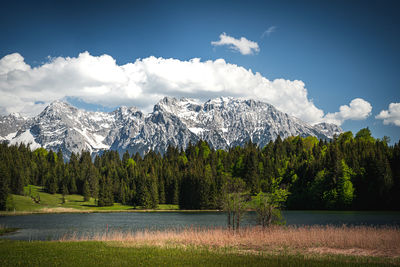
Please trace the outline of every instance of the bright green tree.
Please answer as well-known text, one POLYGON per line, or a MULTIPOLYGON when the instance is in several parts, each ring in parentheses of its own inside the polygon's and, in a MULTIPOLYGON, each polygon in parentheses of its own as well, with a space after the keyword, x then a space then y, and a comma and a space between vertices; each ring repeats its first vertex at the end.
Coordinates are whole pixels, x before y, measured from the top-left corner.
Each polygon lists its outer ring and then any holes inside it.
POLYGON ((344 160, 341 161, 342 174, 339 178, 337 192, 338 190, 338 206, 342 208, 347 208, 351 207, 353 201, 354 195, 354 188, 351 179, 355 174, 351 168, 346 164, 344 160))
POLYGON ((286 200, 288 196, 288 191, 284 189, 278 189, 271 193, 259 192, 256 196, 252 197, 251 206, 257 214, 257 220, 260 225, 264 228, 273 224, 280 224, 284 221, 281 212, 281 208, 283 204, 286 200))

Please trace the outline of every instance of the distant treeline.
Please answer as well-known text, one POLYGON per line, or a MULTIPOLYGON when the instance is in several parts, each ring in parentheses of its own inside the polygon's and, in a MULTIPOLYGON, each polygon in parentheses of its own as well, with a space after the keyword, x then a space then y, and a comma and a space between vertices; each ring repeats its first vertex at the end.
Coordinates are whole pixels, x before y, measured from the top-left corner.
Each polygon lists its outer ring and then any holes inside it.
POLYGON ((250 142, 243 147, 232 148, 227 151, 213 149, 204 141, 189 145, 185 150, 170 146, 164 155, 150 151, 143 157, 137 154, 131 156, 126 152, 122 157, 115 151, 107 151, 93 160, 88 152, 71 155, 69 162, 65 163, 61 152, 57 153, 40 148, 34 151, 22 144, 18 146, 0 145, 0 209, 6 209, 10 202, 10 193, 24 195, 24 186, 30 184, 42 186, 50 193, 73 194, 80 194, 86 199, 95 198, 99 206, 111 205, 115 202, 148 208, 154 208, 159 204, 178 204, 183 209, 215 209, 221 207, 222 190, 227 181, 242 179, 249 194, 254 195, 261 191, 270 193, 272 184, 277 184, 291 192, 285 204, 287 209, 346 209, 367 210, 400 209, 400 148, 399 143, 389 147, 386 137, 382 140, 372 138, 368 127, 359 131, 355 136, 350 132, 346 132, 328 142, 312 137, 290 137, 284 140, 279 137, 262 149, 250 142))

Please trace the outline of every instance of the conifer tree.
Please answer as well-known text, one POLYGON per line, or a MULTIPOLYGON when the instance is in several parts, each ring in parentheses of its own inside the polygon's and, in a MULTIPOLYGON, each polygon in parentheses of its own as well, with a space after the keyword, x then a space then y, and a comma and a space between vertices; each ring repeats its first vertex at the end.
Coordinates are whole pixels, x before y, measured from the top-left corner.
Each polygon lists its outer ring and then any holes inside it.
POLYGON ((7 206, 7 201, 9 194, 9 190, 8 183, 9 179, 6 166, 2 163, 0 161, 0 210, 6 210, 7 206))
POLYGON ((50 194, 54 194, 57 193, 58 189, 58 183, 57 178, 55 174, 55 170, 54 169, 50 169, 46 175, 46 186, 47 190, 50 194))
POLYGON ((84 201, 86 202, 90 200, 90 188, 89 184, 87 180, 86 179, 83 185, 83 193, 84 201))

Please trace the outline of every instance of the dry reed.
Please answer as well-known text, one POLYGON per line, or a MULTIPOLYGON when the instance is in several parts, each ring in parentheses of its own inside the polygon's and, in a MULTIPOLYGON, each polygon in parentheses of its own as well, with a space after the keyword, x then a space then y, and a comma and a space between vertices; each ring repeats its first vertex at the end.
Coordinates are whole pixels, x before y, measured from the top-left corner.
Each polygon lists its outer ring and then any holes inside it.
POLYGON ((313 253, 324 253, 368 255, 398 257, 400 256, 400 231, 398 227, 380 227, 358 226, 351 227, 345 226, 340 227, 328 226, 315 226, 291 227, 272 227, 264 229, 257 227, 244 228, 239 231, 235 231, 219 228, 210 229, 208 228, 193 228, 157 231, 151 231, 147 230, 134 232, 127 232, 113 231, 96 235, 91 237, 74 235, 69 237, 62 238, 61 241, 87 241, 91 240, 102 241, 116 241, 125 246, 137 246, 144 245, 167 246, 175 245, 180 246, 201 246, 217 248, 231 247, 249 251, 271 251, 284 248, 306 251, 313 253))

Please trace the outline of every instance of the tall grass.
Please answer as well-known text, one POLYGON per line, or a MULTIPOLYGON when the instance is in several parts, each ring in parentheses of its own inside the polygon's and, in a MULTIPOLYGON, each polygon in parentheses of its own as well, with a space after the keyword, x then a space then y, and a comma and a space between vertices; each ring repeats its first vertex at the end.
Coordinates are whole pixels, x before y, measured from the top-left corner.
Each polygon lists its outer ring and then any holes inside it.
POLYGON ((352 227, 344 226, 340 227, 328 226, 315 226, 291 227, 272 227, 265 229, 257 227, 251 227, 242 229, 238 232, 220 228, 193 228, 158 231, 123 232, 115 231, 98 234, 94 236, 80 236, 76 235, 62 238, 61 241, 87 241, 91 240, 100 241, 113 241, 122 242, 125 246, 134 245, 148 245, 165 246, 172 245, 216 247, 232 247, 249 251, 259 251, 272 250, 278 248, 286 248, 306 250, 319 253, 329 253, 356 254, 397 257, 400 257, 400 231, 398 227, 379 227, 357 226, 352 227))

